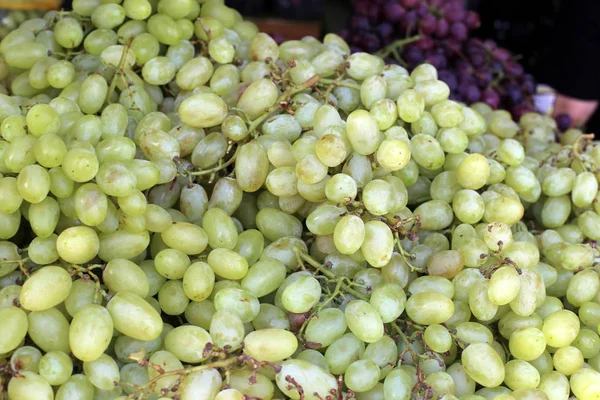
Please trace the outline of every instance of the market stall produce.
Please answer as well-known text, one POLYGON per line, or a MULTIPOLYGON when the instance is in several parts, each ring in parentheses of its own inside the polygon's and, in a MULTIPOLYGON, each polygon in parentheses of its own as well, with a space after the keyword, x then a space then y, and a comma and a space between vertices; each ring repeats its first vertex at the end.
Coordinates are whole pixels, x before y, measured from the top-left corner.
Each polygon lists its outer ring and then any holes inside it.
POLYGON ((481 103, 459 104, 433 64, 422 64, 410 72, 375 55, 355 51, 338 35, 277 43, 219 0, 126 0, 121 3, 96 0, 74 0, 72 12, 53 12, 25 22, 0 41, 0 397, 12 400, 191 399, 464 399, 597 399, 600 395, 600 282, 596 263, 600 224, 598 184, 599 147, 580 131, 570 129, 556 140, 556 122, 550 117, 528 112, 515 122, 509 112, 481 103))

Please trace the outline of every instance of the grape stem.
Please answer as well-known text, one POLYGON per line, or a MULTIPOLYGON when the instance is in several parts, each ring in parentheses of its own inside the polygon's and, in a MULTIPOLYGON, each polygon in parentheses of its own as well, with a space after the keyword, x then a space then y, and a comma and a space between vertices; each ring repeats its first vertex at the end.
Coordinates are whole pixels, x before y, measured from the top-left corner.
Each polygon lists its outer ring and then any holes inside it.
POLYGON ((250 132, 256 132, 257 127, 270 115, 277 110, 287 104, 288 100, 294 95, 307 89, 312 87, 318 83, 321 78, 319 75, 315 75, 306 81, 298 86, 294 86, 290 87, 283 92, 275 103, 270 107, 265 109, 265 113, 264 113, 251 122, 249 129, 250 132))
POLYGON ((112 104, 111 100, 112 94, 116 87, 118 78, 121 76, 123 69, 124 64, 130 49, 130 44, 125 44, 120 61, 116 72, 111 81, 106 97, 106 102, 112 104))
POLYGON ((18 263, 19 268, 22 273, 26 276, 29 276, 29 272, 25 267, 25 262, 29 261, 29 258, 22 258, 24 259, 14 260, 6 260, 0 261, 0 265, 10 264, 14 263, 18 263))
POLYGON ((411 272, 424 272, 424 270, 416 267, 408 260, 413 258, 412 254, 406 252, 402 246, 400 237, 398 232, 394 232, 394 235, 397 243, 397 247, 399 251, 399 253, 402 257, 411 270, 411 272))
POLYGON ((338 281, 338 283, 343 291, 357 298, 365 301, 369 301, 369 297, 364 294, 353 289, 347 284, 343 282, 344 277, 339 277, 325 267, 311 257, 307 254, 303 252, 300 248, 294 247, 293 251, 305 262, 312 267, 316 269, 316 272, 319 272, 323 275, 330 279, 338 281))
POLYGON ((399 40, 393 42, 376 53, 374 54, 384 59, 391 54, 398 54, 397 51, 400 48, 406 45, 420 40, 420 35, 416 35, 414 36, 399 40))

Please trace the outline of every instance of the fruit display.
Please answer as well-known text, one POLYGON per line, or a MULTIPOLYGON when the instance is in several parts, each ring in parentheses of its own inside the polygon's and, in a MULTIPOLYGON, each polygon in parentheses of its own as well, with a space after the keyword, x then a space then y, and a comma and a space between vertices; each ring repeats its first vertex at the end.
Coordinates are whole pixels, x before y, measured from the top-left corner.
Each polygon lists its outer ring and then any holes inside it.
POLYGON ((582 131, 570 129, 556 141, 556 122, 550 117, 528 112, 515 122, 510 113, 479 102, 469 105, 452 100, 452 90, 430 63, 408 70, 369 53, 355 51, 338 35, 277 43, 220 1, 172 0, 74 0, 72 12, 52 12, 24 22, 0 42, 0 399, 17 400, 379 399, 390 400, 431 399, 457 400, 596 399, 600 398, 600 281, 596 262, 600 232, 598 173, 600 150, 582 131))
POLYGON ((451 90, 451 99, 458 100, 468 103, 483 102, 495 109, 502 108, 510 111, 516 119, 535 108, 531 99, 536 90, 534 78, 525 72, 522 66, 511 52, 498 46, 493 40, 481 40, 469 34, 480 26, 479 15, 474 11, 466 9, 462 0, 353 0, 353 15, 349 18, 348 29, 341 33, 355 51, 380 52, 387 62, 398 63, 411 70, 424 62, 430 63, 438 69, 439 79, 447 83, 451 90))

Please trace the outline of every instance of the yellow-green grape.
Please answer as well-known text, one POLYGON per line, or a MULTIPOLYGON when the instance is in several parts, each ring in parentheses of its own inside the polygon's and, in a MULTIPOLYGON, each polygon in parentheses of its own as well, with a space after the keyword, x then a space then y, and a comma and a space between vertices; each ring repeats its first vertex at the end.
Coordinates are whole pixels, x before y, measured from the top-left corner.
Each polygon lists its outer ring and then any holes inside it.
POLYGON ((7 353, 17 348, 26 336, 28 328, 28 321, 26 313, 22 309, 14 307, 6 307, 4 308, 0 308, 0 324, 2 328, 0 331, 0 352, 3 354, 7 353))
POLYGON ((38 203, 30 204, 28 215, 31 227, 34 233, 41 239, 46 238, 53 234, 59 220, 60 212, 59 204, 53 197, 48 197, 38 203))
MULTIPOLYGON (((214 398, 220 390, 222 385, 222 379, 218 369, 205 369, 187 375, 183 380, 180 387, 181 400, 191 400, 199 398, 214 398)), ((175 381, 177 377, 171 378, 164 378, 158 381, 160 382, 167 380, 164 384, 160 384, 160 386, 169 388, 175 381)), ((169 369, 173 370, 178 369, 176 365, 174 365, 169 369)), ((259 381, 257 378, 257 384, 259 381)))
POLYGON ((221 309, 214 312, 210 321, 209 332, 214 341, 214 344, 219 347, 224 348, 227 346, 232 349, 236 349, 240 347, 244 339, 245 333, 244 324, 238 314, 233 311, 225 309, 221 309))
POLYGON ((39 371, 39 363, 42 356, 41 351, 34 347, 30 346, 22 346, 15 350, 10 358, 10 366, 16 371, 28 371, 36 373, 40 372, 39 371))
POLYGON ((487 159, 482 154, 468 154, 465 158, 459 165, 457 171, 457 179, 461 186, 462 186, 466 189, 478 190, 486 184, 490 176, 490 165, 487 159))
POLYGON ((124 334, 132 338, 140 340, 148 341, 156 339, 160 334, 163 327, 163 323, 157 311, 152 308, 152 306, 139 296, 128 292, 119 292, 108 303, 106 307, 110 314, 113 320, 115 329, 124 334))
POLYGON ((62 165, 62 169, 67 177, 76 182, 86 182, 94 178, 99 169, 99 163, 95 154, 88 150, 81 148, 72 148, 65 154, 62 165))
POLYGON ((103 390, 111 390, 114 386, 114 382, 119 382, 120 380, 119 368, 115 361, 109 356, 103 353, 99 358, 93 361, 83 361, 83 371, 95 388, 103 390))
POLYGON ((44 104, 37 104, 28 111, 26 117, 27 129, 29 133, 37 137, 39 137, 45 134, 55 134, 59 131, 60 125, 60 116, 50 105, 44 104))
POLYGON ((584 400, 591 400, 599 394, 600 390, 600 373, 592 369, 586 368, 581 368, 572 375, 569 381, 572 393, 579 399, 584 400))
POLYGON ((373 290, 369 303, 376 309, 384 323, 388 323, 397 319, 402 313, 406 305, 406 295, 401 287, 394 283, 385 283, 373 290))
POLYGON ((16 399, 32 400, 35 399, 53 399, 54 395, 52 387, 48 381, 36 373, 29 371, 19 371, 19 376, 11 378, 8 382, 8 397, 16 399))
POLYGON ((549 398, 553 398, 568 399, 570 392, 569 382, 568 378, 556 371, 552 371, 541 376, 540 384, 538 385, 538 389, 544 392, 549 398))
POLYGON ((19 193, 23 199, 33 204, 38 203, 45 199, 50 189, 50 177, 48 171, 40 166, 35 164, 24 167, 20 172, 17 178, 17 186, 19 193))
POLYGON ((83 264, 90 261, 98 254, 100 246, 99 238, 96 232, 91 228, 83 226, 69 227, 59 234, 57 241, 57 250, 61 258, 68 262, 75 264, 83 264))
POLYGON ((549 315, 544 321, 542 329, 548 345, 557 348, 568 346, 578 335, 580 327, 580 322, 576 314, 568 310, 559 310, 549 315))
POLYGON ((148 279, 143 270, 136 264, 128 260, 122 259, 113 259, 107 263, 103 272, 103 280, 108 289, 115 293, 126 291, 139 295, 141 297, 148 297, 149 287, 148 279))
POLYGON ((432 324, 427 327, 424 332, 424 340, 426 345, 434 351, 439 353, 443 353, 448 351, 452 344, 452 337, 446 328, 441 325, 437 324, 432 324))
POLYGON ((513 390, 536 388, 540 382, 540 375, 536 368, 527 362, 522 360, 511 360, 505 364, 505 382, 508 387, 513 390))
POLYGON ((336 340, 343 336, 347 328, 344 312, 338 309, 331 308, 327 308, 318 312, 318 318, 311 319, 308 323, 305 330, 305 336, 306 340, 319 345, 321 347, 326 347, 333 343, 336 340))
POLYGON ((23 308, 32 311, 41 311, 55 306, 63 302, 69 294, 72 284, 71 277, 65 269, 57 266, 47 266, 40 269, 30 276, 28 280, 24 283, 19 299, 23 308))
POLYGON ((571 346, 565 346, 567 347, 562 347, 556 350, 553 357, 553 364, 556 371, 566 376, 570 376, 578 370, 583 367, 584 363, 584 359, 581 352, 578 348, 571 346))
POLYGON ((214 298, 214 303, 216 310, 226 309, 236 313, 241 318, 244 323, 250 322, 258 313, 260 309, 258 299, 253 295, 248 292, 238 288, 231 287, 229 288, 225 288, 217 292, 214 298))
POLYGON ((182 222, 172 223, 170 227, 161 233, 162 239, 167 246, 181 251, 189 255, 201 254, 208 245, 208 239, 206 234, 202 228, 193 224, 182 222))
POLYGON ((166 335, 164 344, 166 350, 170 352, 177 357, 180 361, 188 363, 199 363, 207 358, 204 354, 205 349, 209 343, 212 343, 212 339, 209 333, 201 327, 189 325, 178 327, 172 330, 166 335))
POLYGON ((168 279, 182 279, 186 271, 191 263, 189 257, 184 253, 178 250, 168 248, 158 252, 154 258, 155 267, 157 272, 168 279))
POLYGON ((470 377, 484 387, 494 387, 499 385, 505 380, 505 367, 500 357, 492 347, 485 343, 475 343, 470 345, 462 352, 461 359, 461 363, 470 377))
POLYGON ((252 265, 250 267, 241 282, 242 288, 259 298, 275 291, 283 282, 286 276, 286 269, 284 263, 276 259, 268 257, 264 257, 259 261, 252 265))
POLYGON ((566 295, 569 303, 575 306, 580 306, 584 303, 593 299, 597 294, 600 289, 600 280, 597 273, 591 270, 584 270, 574 275, 573 277, 569 282, 566 295))
POLYGON ((312 391, 320 396, 325 396, 333 390, 335 390, 337 384, 334 376, 308 361, 291 359, 283 362, 281 371, 276 376, 276 383, 278 387, 283 393, 291 398, 299 398, 300 396, 297 389, 289 384, 287 377, 293 378, 300 387, 310 387, 312 391))
POLYGON ((321 295, 321 285, 315 278, 307 276, 305 277, 301 277, 292 283, 283 290, 281 299, 286 310, 297 313, 303 313, 309 311, 312 307, 318 303, 321 295))
POLYGON ((127 259, 135 257, 141 254, 147 247, 150 241, 150 236, 147 231, 137 232, 133 232, 122 230, 110 231, 112 232, 102 233, 99 236, 99 245, 98 256, 103 260, 108 262, 109 261, 116 258, 125 258, 127 259))
POLYGON ((383 335, 383 322, 376 308, 367 302, 362 300, 352 300, 347 306, 344 313, 346 321, 350 330, 361 340, 367 343, 374 343, 381 339, 383 335))
POLYGON ((423 292, 409 296, 406 306, 406 311, 410 318, 417 323, 426 325, 435 324, 440 324, 445 322, 451 317, 454 312, 454 304, 449 298, 442 294, 433 292, 423 292))
POLYGON ((383 391, 376 391, 374 395, 379 395, 387 399, 409 399, 412 391, 411 389, 414 385, 414 378, 410 373, 401 368, 397 368, 390 372, 383 382, 383 391))
POLYGON ((94 9, 94 10, 91 14, 92 23, 98 28, 105 29, 112 29, 122 24, 126 16, 125 11, 123 7, 117 4, 107 3, 109 4, 103 4, 94 9))
POLYGON ((19 192, 17 181, 17 179, 13 177, 3 177, 0 181, 0 211, 7 213, 12 213, 18 210, 23 202, 23 198, 19 192))
POLYGON ((244 339, 244 353, 259 361, 267 361, 274 362, 282 360, 291 356, 297 350, 298 342, 293 333, 282 329, 263 329, 249 333, 244 339))
POLYGON ((187 297, 193 301, 201 301, 208 298, 213 289, 215 281, 215 274, 212 269, 207 263, 199 261, 192 264, 186 270, 183 276, 183 288, 187 297))
POLYGON ((546 340, 543 333, 540 329, 533 327, 526 327, 514 331, 510 337, 509 344, 510 352, 515 358, 530 361, 534 360, 541 356, 546 348, 546 340))
POLYGON ((86 362, 97 360, 109 346, 113 333, 113 321, 107 309, 97 304, 89 304, 80 308, 73 316, 69 329, 69 340, 71 352, 80 360, 86 362))

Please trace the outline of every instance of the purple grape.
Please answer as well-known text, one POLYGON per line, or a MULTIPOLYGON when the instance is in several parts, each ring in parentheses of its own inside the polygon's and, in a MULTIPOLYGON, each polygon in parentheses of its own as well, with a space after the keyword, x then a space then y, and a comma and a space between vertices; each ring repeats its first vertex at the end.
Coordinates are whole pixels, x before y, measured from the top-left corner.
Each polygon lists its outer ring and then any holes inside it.
POLYGON ((511 113, 516 120, 518 120, 525 114, 533 111, 531 107, 525 104, 520 104, 511 108, 511 113))
POLYGON ((427 5, 422 3, 421 5, 420 3, 416 9, 418 17, 424 17, 427 15, 431 15, 429 11, 429 9, 427 5))
POLYGON ((377 35, 370 33, 368 33, 363 36, 361 43, 361 47, 362 47, 368 52, 372 53, 378 51, 381 47, 381 42, 377 35))
POLYGON ((459 95, 465 101, 469 103, 475 102, 479 100, 481 96, 481 92, 478 88, 473 81, 467 81, 465 82, 461 81, 458 90, 459 95))
POLYGON ((489 50, 491 51, 497 48, 497 45, 495 41, 490 39, 488 39, 483 42, 485 47, 489 50))
POLYGON ((479 71, 475 74, 475 78, 477 79, 478 84, 480 88, 484 88, 486 87, 493 81, 494 77, 492 72, 488 70, 484 69, 479 71))
POLYGON ((404 8, 400 4, 391 2, 387 2, 384 6, 382 12, 383 18, 389 22, 396 23, 401 21, 406 12, 404 8))
POLYGON ((448 35, 449 31, 449 26, 448 22, 444 19, 441 19, 437 21, 435 34, 439 38, 444 38, 448 35))
POLYGON ((447 67, 447 60, 445 56, 441 54, 432 54, 426 57, 426 61, 432 65, 438 70, 447 67))
POLYGON ((468 35, 468 30, 465 24, 460 22, 455 22, 450 25, 450 27, 449 31, 451 36, 458 41, 463 41, 467 39, 468 35))
POLYGON ((383 22, 376 26, 375 30, 379 36, 383 39, 386 39, 391 38, 394 32, 394 28, 393 25, 387 22, 383 22))
POLYGON ((463 21, 466 15, 466 11, 463 4, 459 2, 447 2, 441 7, 441 11, 443 14, 445 19, 446 19, 451 23, 463 21))
POLYGON ((507 74, 515 77, 519 77, 523 75, 524 71, 523 67, 518 63, 519 62, 509 60, 504 64, 504 68, 507 74))
POLYGON ((428 36, 422 36, 419 41, 416 42, 420 49, 425 51, 426 50, 430 50, 434 48, 435 44, 432 38, 428 36))
POLYGON ((352 16, 350 22, 350 28, 355 31, 363 30, 365 31, 369 31, 371 27, 368 18, 364 16, 352 16))
POLYGON ((512 58, 512 54, 507 50, 503 48, 496 48, 491 51, 491 53, 492 57, 497 60, 502 61, 506 61, 511 59, 512 58))
POLYGON ((535 80, 532 75, 526 73, 523 77, 523 82, 522 84, 524 89, 526 93, 530 94, 534 94, 536 90, 536 84, 535 80))
POLYGON ((437 21, 438 21, 436 17, 430 14, 426 14, 426 15, 422 17, 421 22, 420 28, 422 33, 426 35, 430 35, 436 32, 437 28, 437 21))
POLYGON ((368 0, 354 0, 353 3, 353 9, 356 14, 364 16, 368 15, 369 11, 369 9, 371 6, 368 0))
POLYGON ((404 31, 408 31, 412 32, 417 25, 419 18, 415 11, 408 11, 403 17, 400 23, 401 29, 404 31))
POLYGON ((455 91, 457 89, 458 85, 458 81, 456 75, 451 71, 444 69, 438 71, 438 79, 446 83, 449 87, 451 91, 455 91))
POLYGON ((563 132, 570 128, 572 124, 572 119, 570 115, 565 113, 559 115, 555 118, 557 125, 558 129, 562 132, 563 132))
POLYGON ((500 99, 501 101, 499 94, 494 90, 491 88, 489 88, 484 90, 481 94, 481 101, 485 102, 487 104, 494 109, 498 108, 500 104, 500 99))
POLYGON ((403 7, 413 9, 411 8, 415 8, 419 5, 420 1, 421 0, 401 0, 400 2, 403 7))
POLYGON ((506 90, 507 97, 512 104, 520 104, 523 100, 523 94, 520 86, 513 83, 509 83, 504 86, 505 92, 506 90))
POLYGON ((414 66, 415 66, 423 62, 424 58, 423 54, 421 50, 418 46, 412 45, 411 46, 407 46, 407 48, 405 48, 404 55, 405 60, 410 64, 414 66))
POLYGON ((468 28, 472 30, 479 28, 481 24, 481 22, 479 14, 471 10, 467 10, 465 18, 464 20, 468 28))

